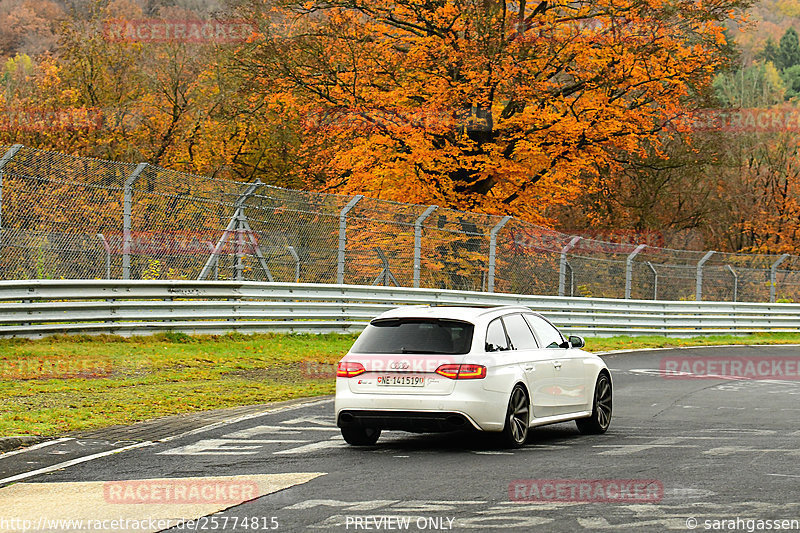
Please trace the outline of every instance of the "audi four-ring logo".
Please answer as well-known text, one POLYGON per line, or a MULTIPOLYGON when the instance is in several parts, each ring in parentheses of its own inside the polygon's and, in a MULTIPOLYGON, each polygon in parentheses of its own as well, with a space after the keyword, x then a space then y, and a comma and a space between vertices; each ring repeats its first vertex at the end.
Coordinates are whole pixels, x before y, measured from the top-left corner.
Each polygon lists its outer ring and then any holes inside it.
POLYGON ((389 364, 389 368, 393 370, 404 370, 409 368, 410 366, 408 362, 392 362, 389 364))

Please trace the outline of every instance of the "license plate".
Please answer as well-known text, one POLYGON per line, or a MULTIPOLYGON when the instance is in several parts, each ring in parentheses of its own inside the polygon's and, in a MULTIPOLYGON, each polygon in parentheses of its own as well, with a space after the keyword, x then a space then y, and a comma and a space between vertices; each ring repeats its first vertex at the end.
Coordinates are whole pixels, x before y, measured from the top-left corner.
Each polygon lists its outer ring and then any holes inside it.
POLYGON ((405 386, 420 387, 424 386, 424 376, 402 375, 397 376, 389 375, 377 376, 377 385, 382 386, 405 386))

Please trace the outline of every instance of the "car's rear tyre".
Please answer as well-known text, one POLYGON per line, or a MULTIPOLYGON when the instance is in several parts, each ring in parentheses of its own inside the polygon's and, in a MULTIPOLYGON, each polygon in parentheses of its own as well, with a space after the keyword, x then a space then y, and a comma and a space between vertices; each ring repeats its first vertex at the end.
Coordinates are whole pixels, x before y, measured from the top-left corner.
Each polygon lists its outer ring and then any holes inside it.
POLYGON ((344 439, 348 444, 356 446, 367 446, 374 445, 378 440, 381 434, 381 429, 354 427, 349 427, 347 428, 341 428, 342 435, 344 439))
POLYGON ((527 394, 524 388, 519 384, 514 387, 511 393, 507 410, 504 429, 501 434, 501 442, 505 447, 512 448, 518 448, 524 445, 528 435, 530 416, 530 402, 527 394))
POLYGON ((602 372, 598 377, 595 388, 594 395, 592 415, 587 418, 577 419, 576 422, 579 431, 584 434, 601 434, 606 432, 610 424, 612 414, 613 400, 613 396, 612 385, 609 376, 602 372))

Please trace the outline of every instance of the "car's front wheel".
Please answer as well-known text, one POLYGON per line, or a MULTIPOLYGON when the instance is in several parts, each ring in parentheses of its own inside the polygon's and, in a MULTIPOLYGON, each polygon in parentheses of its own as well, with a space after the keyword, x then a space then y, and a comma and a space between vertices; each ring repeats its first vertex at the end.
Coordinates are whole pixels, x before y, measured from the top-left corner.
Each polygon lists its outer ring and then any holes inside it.
POLYGON ((584 434, 601 434, 606 432, 610 424, 612 413, 613 400, 612 391, 612 385, 609 376, 602 372, 597 379, 594 396, 592 415, 587 418, 577 419, 576 422, 579 431, 584 434))
POLYGON ((356 427, 350 427, 346 428, 341 428, 342 435, 344 439, 348 444, 356 446, 367 446, 374 445, 380 437, 381 431, 380 429, 356 427))
POLYGON ((504 445, 511 448, 518 448, 524 445, 528 435, 530 403, 528 396, 524 388, 518 384, 513 389, 508 404, 504 428, 501 435, 501 438, 504 445))

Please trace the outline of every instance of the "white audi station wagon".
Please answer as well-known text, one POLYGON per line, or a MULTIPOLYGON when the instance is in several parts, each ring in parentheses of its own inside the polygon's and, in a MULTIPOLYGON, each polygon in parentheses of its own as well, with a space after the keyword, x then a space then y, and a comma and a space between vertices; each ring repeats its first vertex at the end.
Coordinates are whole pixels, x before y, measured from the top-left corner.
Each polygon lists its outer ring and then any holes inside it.
POLYGON ((603 434, 609 426, 612 412, 612 382, 610 372, 601 358, 582 350, 585 340, 574 335, 567 339, 543 316, 521 306, 482 307, 413 306, 393 309, 373 319, 338 365, 335 404, 336 421, 346 442, 355 445, 374 445, 383 430, 401 430, 413 432, 436 432, 469 429, 495 433, 508 448, 524 445, 530 427, 575 420, 581 433, 603 434))

